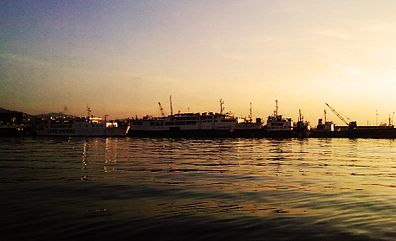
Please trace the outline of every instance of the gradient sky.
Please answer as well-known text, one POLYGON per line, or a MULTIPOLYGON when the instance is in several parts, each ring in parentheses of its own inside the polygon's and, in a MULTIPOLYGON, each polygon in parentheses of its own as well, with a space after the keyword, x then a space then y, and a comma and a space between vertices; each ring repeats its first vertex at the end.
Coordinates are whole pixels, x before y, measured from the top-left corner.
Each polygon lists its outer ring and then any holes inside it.
MULTIPOLYGON (((265 117, 273 112, 275 99, 279 100, 281 114, 297 119, 298 108, 302 109, 304 116, 314 124, 322 116, 326 101, 340 112, 361 124, 375 124, 377 109, 379 122, 386 122, 389 114, 396 110, 396 1, 334 0, 297 1, 243 0, 157 1, 45 0, 35 1, 1 0, 0 5, 0 107, 18 110, 34 114, 55 111, 63 111, 66 105, 70 114, 84 115, 87 103, 96 115, 108 114, 113 118, 160 114, 157 102, 161 102, 169 115, 169 94, 173 96, 174 110, 201 112, 219 110, 219 99, 224 98, 226 110, 245 117, 249 111, 249 102, 253 102, 254 116, 265 117)), ((338 123, 342 122, 328 111, 329 117, 338 123)))

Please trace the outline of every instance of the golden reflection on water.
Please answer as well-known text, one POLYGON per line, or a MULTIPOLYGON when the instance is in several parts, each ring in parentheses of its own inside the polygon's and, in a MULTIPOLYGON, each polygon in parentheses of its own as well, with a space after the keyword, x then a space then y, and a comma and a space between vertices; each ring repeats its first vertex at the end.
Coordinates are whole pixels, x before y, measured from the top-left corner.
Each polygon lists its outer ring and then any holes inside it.
POLYGON ((340 206, 359 201, 362 197, 371 202, 388 202, 396 197, 395 180, 395 162, 396 146, 394 141, 386 140, 314 139, 303 140, 232 139, 208 140, 182 139, 157 139, 108 138, 104 139, 87 139, 84 143, 82 163, 91 171, 88 175, 94 179, 102 175, 97 172, 101 166, 107 180, 132 185, 167 186, 179 191, 167 197, 143 201, 152 212, 168 213, 193 213, 197 215, 209 212, 216 215, 234 215, 241 212, 261 216, 289 214, 287 215, 314 215, 345 212, 340 206), (171 204, 167 202, 163 205, 162 200, 173 200, 171 204))

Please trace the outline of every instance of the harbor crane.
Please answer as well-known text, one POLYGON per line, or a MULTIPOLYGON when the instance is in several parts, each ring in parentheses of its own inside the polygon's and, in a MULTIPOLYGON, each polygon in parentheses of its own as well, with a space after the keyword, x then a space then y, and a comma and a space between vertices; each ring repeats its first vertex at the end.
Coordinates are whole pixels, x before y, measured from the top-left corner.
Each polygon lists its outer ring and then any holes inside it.
POLYGON ((357 129, 357 125, 356 121, 352 121, 347 117, 345 117, 345 118, 341 115, 332 107, 327 103, 325 103, 328 108, 349 127, 349 130, 355 130, 357 129), (346 120, 347 118, 348 120, 348 121, 346 120))
POLYGON ((161 116, 164 117, 165 117, 164 109, 163 108, 160 102, 158 102, 159 108, 160 108, 161 116))

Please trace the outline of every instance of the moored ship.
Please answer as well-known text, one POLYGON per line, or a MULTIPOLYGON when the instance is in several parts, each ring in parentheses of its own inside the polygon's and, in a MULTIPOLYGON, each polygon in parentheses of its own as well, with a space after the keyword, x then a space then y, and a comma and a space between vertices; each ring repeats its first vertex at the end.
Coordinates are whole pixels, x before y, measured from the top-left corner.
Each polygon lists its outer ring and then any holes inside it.
POLYGON ((42 118, 36 121, 35 130, 35 134, 39 136, 82 136, 87 137, 94 136, 109 137, 122 136, 126 136, 127 128, 120 126, 118 122, 114 121, 110 121, 102 120, 102 118, 98 117, 91 116, 89 108, 88 109, 88 117, 55 117, 51 116, 47 118, 42 118))
MULTIPOLYGON (((252 131, 256 130, 257 132, 262 127, 261 123, 245 122, 241 122, 231 112, 224 113, 224 102, 220 99, 220 113, 207 112, 203 113, 181 113, 175 114, 171 113, 171 115, 159 117, 146 116, 140 119, 135 119, 131 121, 128 135, 135 136, 208 136, 219 137, 242 136, 246 134, 251 135, 252 131)), ((163 113, 161 105, 160 106, 161 112, 163 113)))
POLYGON ((146 116, 141 119, 132 120, 128 134, 133 136, 135 135, 139 136, 146 135, 150 136, 157 135, 169 135, 210 134, 225 134, 233 132, 237 123, 237 118, 234 117, 228 114, 214 113, 211 112, 207 113, 182 113, 171 115, 164 117, 156 117, 146 116))
POLYGON ((273 115, 268 116, 267 121, 267 123, 264 128, 264 136, 269 137, 293 137, 295 134, 293 130, 293 122, 291 118, 286 118, 279 114, 278 112, 279 108, 278 104, 278 100, 275 100, 276 105, 275 108, 273 115))

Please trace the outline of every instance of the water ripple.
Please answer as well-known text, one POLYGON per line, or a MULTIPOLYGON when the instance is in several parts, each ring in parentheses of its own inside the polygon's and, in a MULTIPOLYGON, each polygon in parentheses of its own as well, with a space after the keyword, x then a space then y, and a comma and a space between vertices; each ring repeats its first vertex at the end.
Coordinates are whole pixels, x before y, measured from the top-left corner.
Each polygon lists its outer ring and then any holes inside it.
POLYGON ((283 140, 263 139, 108 138, 0 138, 0 182, 2 215, 9 218, 0 222, 4 240, 11 240, 79 240, 94 239, 98 240, 121 239, 146 240, 156 238, 163 240, 316 240, 320 239, 333 240, 389 240, 396 236, 396 188, 395 180, 396 142, 389 140, 311 139, 307 140, 287 139, 283 140))

